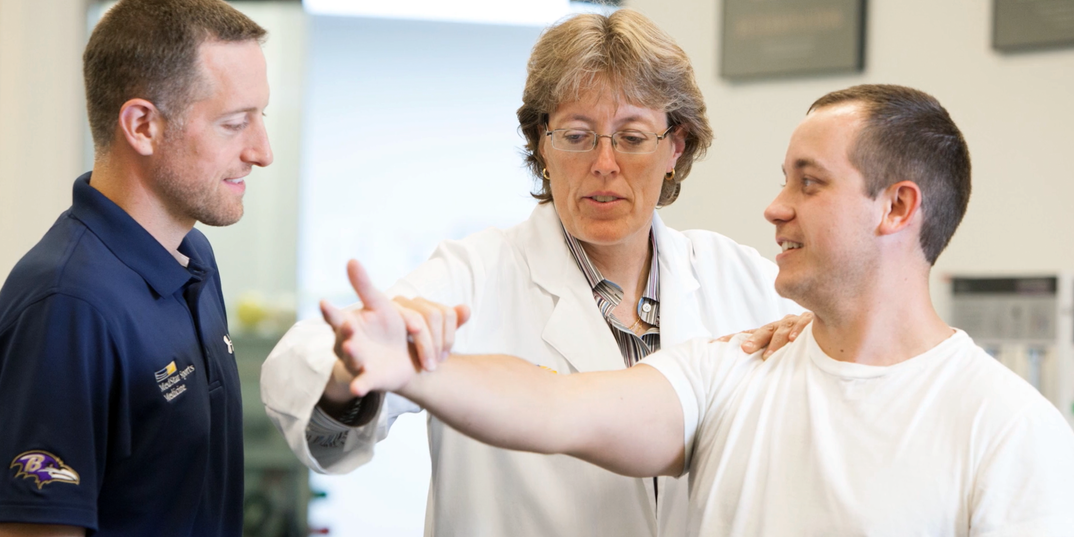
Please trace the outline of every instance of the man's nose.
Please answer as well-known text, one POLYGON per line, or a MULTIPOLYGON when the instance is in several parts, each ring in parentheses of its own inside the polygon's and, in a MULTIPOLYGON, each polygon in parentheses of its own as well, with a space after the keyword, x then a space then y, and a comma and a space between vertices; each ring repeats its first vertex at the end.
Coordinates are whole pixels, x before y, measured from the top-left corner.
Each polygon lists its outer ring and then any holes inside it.
POLYGON ((242 158, 244 162, 262 167, 269 166, 273 161, 273 155, 270 142, 263 122, 259 121, 257 127, 252 134, 253 138, 243 153, 242 158))
POLYGON ((775 224, 793 219, 794 211, 784 198, 783 189, 764 210, 764 216, 770 223, 775 224))

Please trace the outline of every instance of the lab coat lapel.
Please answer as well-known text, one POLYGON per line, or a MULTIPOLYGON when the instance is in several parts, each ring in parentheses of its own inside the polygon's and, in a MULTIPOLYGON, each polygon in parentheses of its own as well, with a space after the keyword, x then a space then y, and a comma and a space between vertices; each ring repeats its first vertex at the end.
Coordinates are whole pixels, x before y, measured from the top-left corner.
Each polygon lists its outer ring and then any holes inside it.
MULTIPOLYGON (((658 215, 654 214, 653 227, 659 250, 658 258, 660 275, 660 328, 661 348, 665 349, 693 338, 711 336, 710 332, 702 322, 702 295, 698 278, 694 270, 692 247, 689 240, 682 234, 666 227, 658 215)), ((657 503, 651 479, 642 480, 647 491, 651 507, 657 512, 656 519, 670 514, 664 499, 669 492, 669 477, 658 477, 658 485, 663 494, 657 503)), ((677 483, 677 487, 684 487, 686 483, 677 483)))
POLYGON ((712 335, 703 323, 700 284, 693 268, 693 254, 689 240, 682 234, 666 227, 658 215, 654 214, 653 227, 659 250, 658 256, 660 275, 660 330, 661 348, 667 348, 696 337, 708 337, 712 335))
POLYGON ((524 249, 533 282, 557 298, 556 303, 542 333, 543 340, 555 349, 578 371, 592 371, 622 369, 624 364, 616 342, 597 307, 588 283, 566 246, 558 216, 551 204, 537 206, 530 220, 534 225, 528 226, 520 238, 527 245, 524 249))

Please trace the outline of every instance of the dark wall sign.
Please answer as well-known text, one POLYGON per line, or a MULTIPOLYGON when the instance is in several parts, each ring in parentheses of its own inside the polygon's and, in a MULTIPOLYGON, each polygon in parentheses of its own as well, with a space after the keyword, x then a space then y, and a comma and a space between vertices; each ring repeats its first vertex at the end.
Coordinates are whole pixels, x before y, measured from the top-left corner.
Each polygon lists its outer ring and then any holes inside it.
POLYGON ((1074 0, 994 0, 993 11, 993 48, 1005 52, 1047 48, 1074 47, 1074 0))
POLYGON ((724 0, 721 75, 730 79, 741 79, 849 71, 860 71, 863 67, 865 0, 724 0))

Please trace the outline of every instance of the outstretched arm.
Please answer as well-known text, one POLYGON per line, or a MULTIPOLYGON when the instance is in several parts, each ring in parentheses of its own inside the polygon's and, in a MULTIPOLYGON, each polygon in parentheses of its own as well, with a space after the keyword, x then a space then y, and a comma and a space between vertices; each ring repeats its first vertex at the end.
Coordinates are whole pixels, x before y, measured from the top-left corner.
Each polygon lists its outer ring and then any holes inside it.
POLYGON ((683 414, 678 397, 671 384, 654 368, 642 365, 619 371, 557 375, 515 357, 453 355, 434 372, 418 375, 398 392, 423 406, 447 424, 469 436, 496 447, 550 454, 563 452, 620 474, 639 477, 681 474, 684 452, 683 414))
POLYGON ((337 351, 352 361, 358 373, 351 385, 351 393, 361 396, 374 391, 394 391, 425 407, 434 415, 461 432, 497 447, 534 452, 569 454, 624 475, 647 476, 681 473, 684 455, 684 417, 678 397, 670 383, 654 368, 642 365, 622 371, 560 375, 542 369, 524 360, 503 356, 453 356, 430 372, 421 373, 415 350, 407 347, 407 324, 403 317, 415 314, 400 310, 370 284, 367 274, 355 260, 348 267, 355 288, 363 303, 363 308, 341 317, 331 306, 323 303, 325 317, 343 337, 337 351))

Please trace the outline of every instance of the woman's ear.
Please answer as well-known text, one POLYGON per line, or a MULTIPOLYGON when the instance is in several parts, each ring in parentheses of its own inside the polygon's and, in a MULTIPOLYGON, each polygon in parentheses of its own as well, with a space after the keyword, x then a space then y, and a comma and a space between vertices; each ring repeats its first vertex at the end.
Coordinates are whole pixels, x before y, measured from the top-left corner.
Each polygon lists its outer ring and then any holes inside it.
POLYGON ((667 173, 674 169, 677 159, 682 155, 685 150, 685 145, 687 130, 683 125, 678 125, 669 132, 667 138, 673 144, 673 153, 669 163, 667 173))

